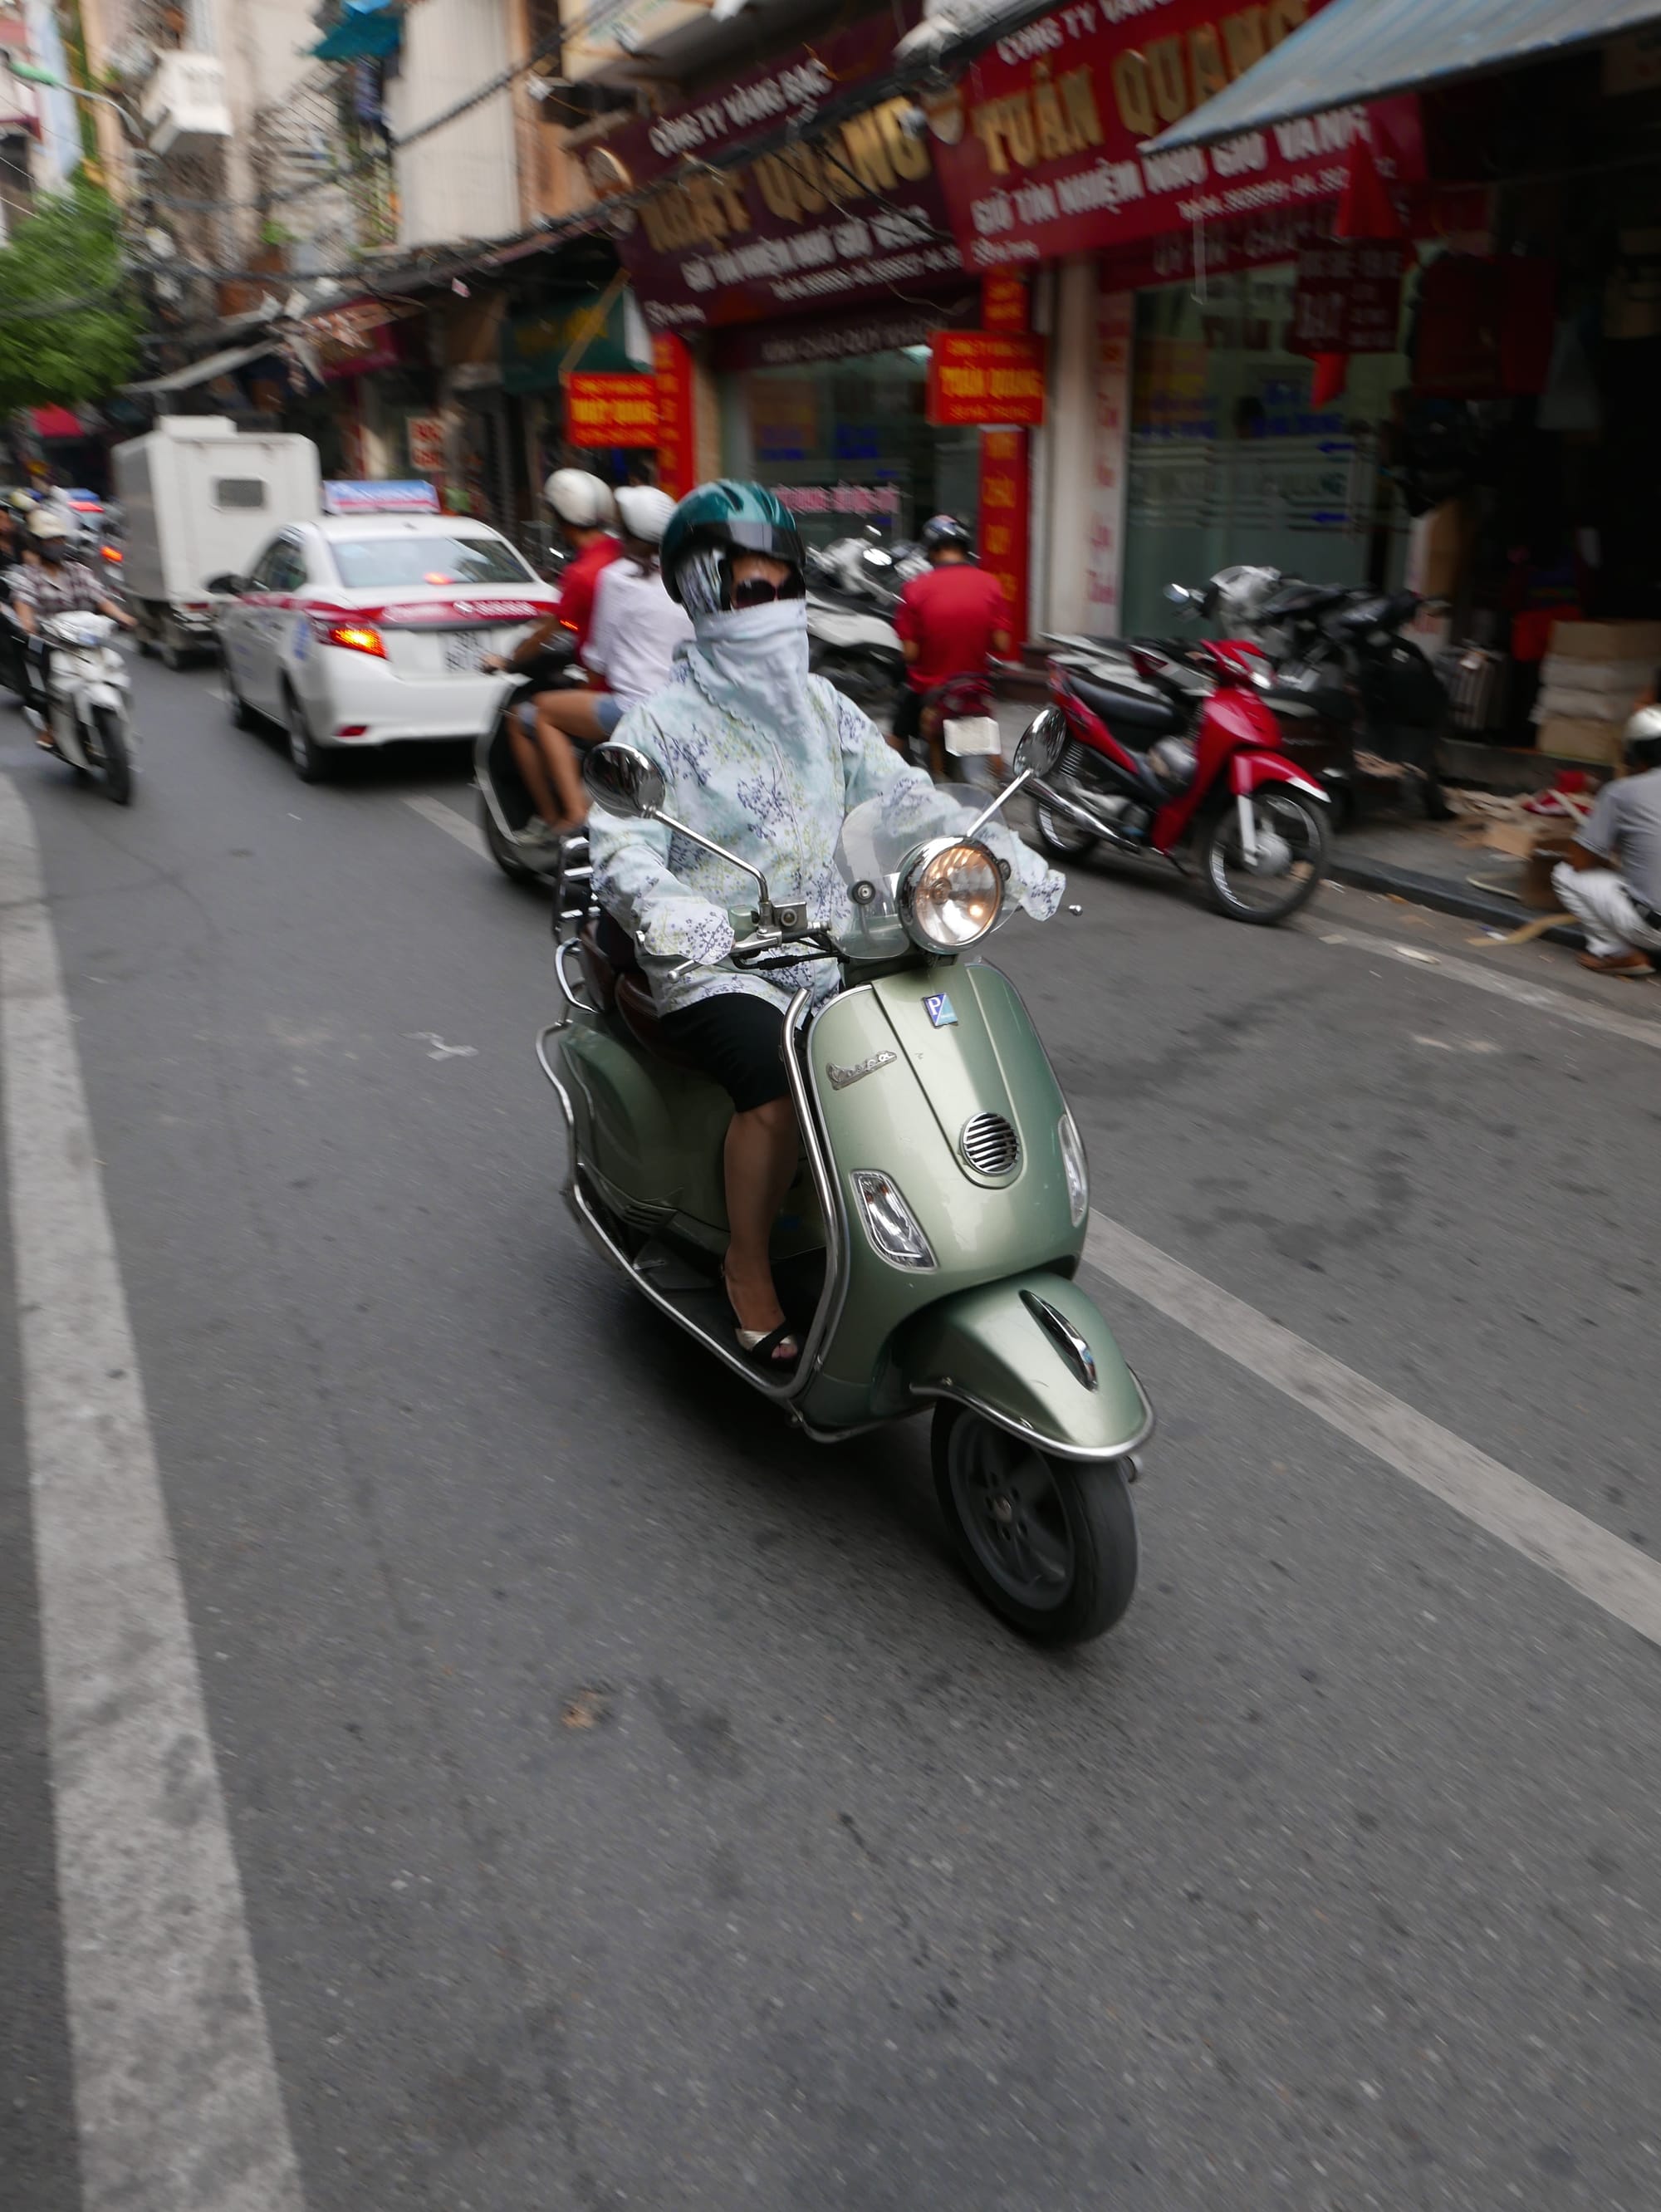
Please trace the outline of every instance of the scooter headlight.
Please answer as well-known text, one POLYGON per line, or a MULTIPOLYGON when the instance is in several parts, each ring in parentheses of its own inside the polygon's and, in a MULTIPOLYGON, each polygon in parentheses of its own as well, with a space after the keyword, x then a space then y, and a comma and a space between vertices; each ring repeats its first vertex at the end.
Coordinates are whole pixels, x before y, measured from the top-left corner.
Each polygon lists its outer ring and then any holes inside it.
POLYGON ((902 922, 913 941, 926 951, 953 952, 967 949, 983 939, 997 922, 1004 885, 997 861, 985 846, 969 840, 940 841, 920 848, 901 867, 896 888, 897 906, 902 922))
POLYGON ((892 1265, 909 1270, 932 1270, 938 1265, 929 1242, 894 1181, 880 1170, 855 1170, 850 1178, 862 1212, 865 1231, 874 1249, 892 1265))
POLYGON ((1067 1188, 1071 1220, 1076 1228, 1082 1225, 1088 1210, 1088 1170, 1082 1142, 1070 1111, 1064 1112, 1058 1126, 1059 1143, 1067 1188))

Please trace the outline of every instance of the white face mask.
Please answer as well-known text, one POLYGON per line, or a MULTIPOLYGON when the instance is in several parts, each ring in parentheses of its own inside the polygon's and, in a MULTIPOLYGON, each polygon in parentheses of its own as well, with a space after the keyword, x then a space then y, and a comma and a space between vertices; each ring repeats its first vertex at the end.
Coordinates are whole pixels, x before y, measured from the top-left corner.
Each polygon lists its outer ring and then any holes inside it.
POLYGON ((695 643, 685 651, 688 668, 693 681, 713 705, 761 727, 777 740, 787 742, 819 726, 807 687, 809 661, 806 600, 799 599, 769 602, 755 607, 694 615, 695 643))

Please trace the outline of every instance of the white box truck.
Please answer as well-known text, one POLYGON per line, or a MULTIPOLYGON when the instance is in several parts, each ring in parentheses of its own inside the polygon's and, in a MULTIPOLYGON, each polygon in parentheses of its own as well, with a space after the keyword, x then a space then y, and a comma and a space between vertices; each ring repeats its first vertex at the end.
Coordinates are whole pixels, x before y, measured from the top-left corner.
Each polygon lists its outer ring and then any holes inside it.
POLYGON ((207 580, 228 573, 246 573, 268 539, 287 522, 315 520, 321 511, 318 453, 312 441, 295 434, 240 433, 228 417, 163 416, 149 434, 118 446, 113 452, 116 491, 125 512, 122 582, 142 647, 157 650, 167 666, 176 668, 194 653, 215 649, 215 610, 207 580))

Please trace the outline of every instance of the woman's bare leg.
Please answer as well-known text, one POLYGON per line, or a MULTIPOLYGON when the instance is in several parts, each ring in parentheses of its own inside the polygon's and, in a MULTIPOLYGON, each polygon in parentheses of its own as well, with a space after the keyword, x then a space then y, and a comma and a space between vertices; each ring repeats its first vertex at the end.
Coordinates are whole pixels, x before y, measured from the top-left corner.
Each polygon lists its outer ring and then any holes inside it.
POLYGON ((514 760, 538 817, 552 827, 564 826, 538 744, 524 728, 516 712, 510 714, 507 728, 509 740, 514 760))
POLYGON ((740 1327, 771 1332, 785 1320, 772 1275, 769 1249, 772 1228, 795 1174, 800 1148, 794 1107, 787 1096, 732 1117, 724 1143, 724 1178, 730 1237, 725 1263, 728 1291, 740 1327))
POLYGON ((537 697, 537 741, 567 821, 575 824, 585 820, 589 806, 571 738, 597 743, 602 735, 592 696, 581 690, 543 693, 537 697))

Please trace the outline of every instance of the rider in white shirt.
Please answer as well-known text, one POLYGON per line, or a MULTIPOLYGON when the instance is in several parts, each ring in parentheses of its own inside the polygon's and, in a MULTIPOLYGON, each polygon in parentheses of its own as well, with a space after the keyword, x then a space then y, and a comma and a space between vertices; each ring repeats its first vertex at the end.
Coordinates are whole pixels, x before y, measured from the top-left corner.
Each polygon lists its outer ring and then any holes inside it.
POLYGON ((675 648, 694 635, 691 617, 667 593, 658 566, 658 547, 674 503, 660 489, 627 486, 615 495, 623 551, 597 578, 591 625, 581 653, 585 665, 606 683, 610 696, 624 708, 652 696, 671 680, 675 648))

